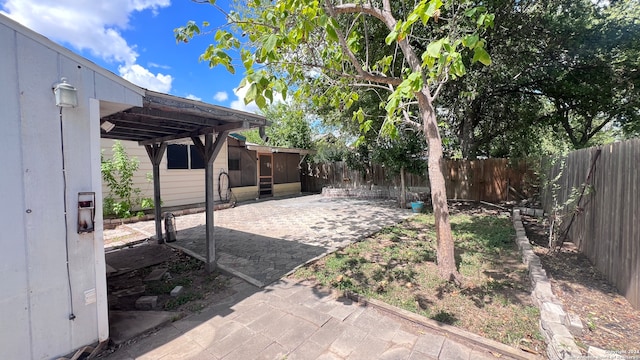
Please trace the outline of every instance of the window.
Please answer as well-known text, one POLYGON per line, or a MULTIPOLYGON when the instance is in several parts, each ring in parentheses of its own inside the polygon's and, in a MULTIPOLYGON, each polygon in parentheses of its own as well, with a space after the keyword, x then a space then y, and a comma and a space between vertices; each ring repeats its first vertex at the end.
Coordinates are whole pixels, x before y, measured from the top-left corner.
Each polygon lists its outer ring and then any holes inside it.
POLYGON ((240 165, 240 159, 229 159, 228 162, 228 166, 230 171, 241 170, 240 165))
POLYGON ((194 145, 173 144, 167 145, 167 169, 204 169, 205 165, 204 160, 194 145))
POLYGON ((190 161, 191 169, 204 169, 205 167, 205 161, 196 147, 192 145, 190 145, 190 161))
POLYGON ((167 145, 167 169, 188 169, 188 145, 175 144, 167 145))

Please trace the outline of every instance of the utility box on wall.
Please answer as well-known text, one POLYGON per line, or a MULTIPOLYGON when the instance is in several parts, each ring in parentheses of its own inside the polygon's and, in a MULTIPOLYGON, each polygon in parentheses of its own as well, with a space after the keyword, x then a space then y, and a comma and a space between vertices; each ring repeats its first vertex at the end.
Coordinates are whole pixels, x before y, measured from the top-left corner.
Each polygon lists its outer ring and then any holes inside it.
POLYGON ((95 192, 79 192, 78 195, 78 228, 77 233, 86 233, 94 231, 95 205, 95 192))

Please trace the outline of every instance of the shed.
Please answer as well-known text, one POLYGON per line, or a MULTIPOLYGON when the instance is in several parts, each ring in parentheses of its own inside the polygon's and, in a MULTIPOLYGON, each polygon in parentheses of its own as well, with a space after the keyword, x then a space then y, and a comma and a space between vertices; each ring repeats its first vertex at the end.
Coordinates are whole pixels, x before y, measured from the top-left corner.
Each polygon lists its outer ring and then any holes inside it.
MULTIPOLYGON (((1 236, 0 271, 3 275, 3 288, 0 294, 0 318, 3 324, 12 324, 0 328, 0 359, 47 359, 67 354, 85 345, 108 340, 109 332, 104 248, 102 228, 102 196, 100 166, 100 136, 136 141, 145 148, 154 165, 154 174, 158 175, 158 164, 169 140, 190 138, 206 160, 212 160, 229 131, 266 125, 264 118, 203 103, 142 89, 0 14, 0 43, 4 45, 0 57, 0 107, 3 111, 0 150, 4 156, 0 187, 3 209, 0 219, 1 236), (76 104, 57 101, 52 90, 59 86, 75 88, 76 104)), ((208 268, 215 267, 215 245, 213 241, 213 193, 207 190, 207 225, 208 268)), ((156 175, 154 193, 159 199, 160 181, 156 175)), ((161 235, 160 216, 156 216, 156 233, 161 235)), ((207 172, 207 184, 213 180, 213 166, 207 172)))

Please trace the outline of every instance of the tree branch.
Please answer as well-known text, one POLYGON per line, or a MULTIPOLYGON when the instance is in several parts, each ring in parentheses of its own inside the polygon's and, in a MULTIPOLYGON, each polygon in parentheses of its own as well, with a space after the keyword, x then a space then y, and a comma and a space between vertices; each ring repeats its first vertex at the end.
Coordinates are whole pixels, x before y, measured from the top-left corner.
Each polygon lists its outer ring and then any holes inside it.
MULTIPOLYGON (((402 81, 401 79, 397 78, 382 76, 377 76, 367 71, 363 68, 355 54, 349 48, 343 33, 339 29, 335 29, 340 46, 359 76, 364 80, 380 83, 395 85, 399 85, 402 81)), ((335 9, 330 0, 325 0, 325 8, 327 12, 331 17, 336 18, 338 13, 335 9)), ((349 4, 358 7, 363 7, 359 5, 349 4)), ((363 12, 350 12, 353 13, 359 14, 363 12)))

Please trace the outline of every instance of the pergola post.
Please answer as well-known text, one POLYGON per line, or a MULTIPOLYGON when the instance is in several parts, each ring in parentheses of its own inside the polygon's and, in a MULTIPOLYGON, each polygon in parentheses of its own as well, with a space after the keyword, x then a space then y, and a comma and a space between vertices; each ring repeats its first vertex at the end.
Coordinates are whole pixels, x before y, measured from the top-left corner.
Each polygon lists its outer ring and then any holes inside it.
POLYGON ((203 144, 199 137, 192 137, 192 141, 204 159, 205 164, 205 187, 206 209, 206 268, 208 272, 213 272, 216 268, 216 249, 214 233, 214 171, 214 159, 220 151, 230 131, 221 131, 214 140, 213 133, 209 133, 205 134, 205 143, 203 144))
POLYGON ((152 164, 153 170, 154 200, 154 206, 155 224, 156 236, 158 244, 162 244, 164 242, 161 223, 161 203, 160 180, 160 174, 159 167, 168 143, 162 142, 148 145, 145 145, 145 148, 152 164))

